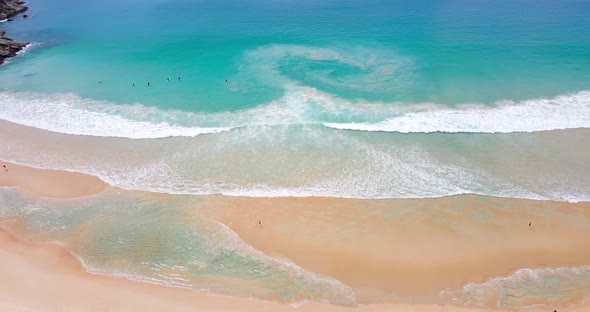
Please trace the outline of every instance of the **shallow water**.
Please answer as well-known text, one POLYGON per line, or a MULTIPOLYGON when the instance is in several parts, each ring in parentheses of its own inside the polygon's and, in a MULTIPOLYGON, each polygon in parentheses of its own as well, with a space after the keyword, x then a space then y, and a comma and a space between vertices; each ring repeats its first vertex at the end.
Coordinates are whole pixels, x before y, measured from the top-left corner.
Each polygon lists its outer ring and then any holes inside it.
POLYGON ((46 168, 58 168, 97 175, 110 184, 127 189, 151 191, 164 193, 201 195, 212 194, 263 197, 292 196, 298 197, 319 196, 358 198, 420 198, 472 193, 492 196, 571 201, 584 201, 590 199, 590 165, 587 161, 590 157, 588 130, 568 130, 543 133, 495 134, 410 134, 343 131, 310 125, 283 125, 240 128, 218 134, 183 137, 139 140, 58 134, 2 122, 0 126, 0 151, 5 159, 46 168))
MULTIPOLYGON (((457 255, 464 258, 483 257, 490 252, 510 254, 532 242, 514 231, 522 217, 536 220, 540 227, 555 226, 543 222, 551 220, 574 231, 569 234, 572 239, 590 231, 583 206, 560 210, 559 203, 525 202, 512 203, 508 200, 466 197, 401 202, 372 200, 359 201, 322 199, 291 201, 287 199, 270 199, 266 201, 225 197, 164 195, 123 191, 112 189, 95 196, 77 199, 43 199, 33 197, 13 188, 0 188, 0 220, 2 227, 28 242, 57 243, 79 258, 88 271, 170 286, 298 304, 307 300, 313 300, 348 306, 360 303, 395 302, 435 303, 499 308, 558 307, 584 302, 590 293, 588 266, 573 267, 520 269, 507 276, 490 276, 488 280, 460 283, 462 278, 427 277, 422 273, 415 278, 427 284, 413 290, 407 277, 395 278, 379 287, 345 282, 300 266, 282 257, 278 251, 269 256, 251 246, 220 220, 240 230, 250 223, 259 231, 268 226, 277 241, 314 250, 318 246, 324 246, 336 267, 346 265, 346 259, 341 259, 338 250, 353 250, 366 255, 369 262, 360 262, 345 275, 375 274, 369 265, 379 266, 379 258, 394 256, 391 268, 411 271, 426 258, 435 261, 431 265, 451 269, 457 255), (507 236, 519 237, 525 241, 501 242, 507 236), (404 243, 403 237, 413 238, 414 248, 404 243), (428 285, 434 282, 443 287, 435 289, 428 285), (522 212, 514 212, 514 205, 519 206, 522 212), (487 248, 477 248, 484 241, 487 248)), ((546 246, 558 246, 550 240, 544 240, 546 246)), ((560 230, 553 230, 553 234, 561 238, 560 230)))
POLYGON ((286 259, 269 257, 249 246, 227 227, 212 220, 191 218, 186 210, 200 201, 194 198, 180 197, 168 197, 160 201, 157 197, 111 191, 93 198, 66 200, 34 199, 17 190, 6 188, 1 190, 0 200, 3 226, 28 241, 58 243, 78 257, 89 272, 122 276, 131 279, 177 287, 188 288, 292 303, 310 298, 342 305, 356 305, 354 295, 348 287, 329 277, 324 277, 302 269, 286 259))

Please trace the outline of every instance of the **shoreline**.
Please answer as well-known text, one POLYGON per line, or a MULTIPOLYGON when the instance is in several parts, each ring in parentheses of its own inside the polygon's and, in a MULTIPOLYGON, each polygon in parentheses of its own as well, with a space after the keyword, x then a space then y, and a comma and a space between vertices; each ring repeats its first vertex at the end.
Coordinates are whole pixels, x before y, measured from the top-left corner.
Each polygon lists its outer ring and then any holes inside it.
MULTIPOLYGON (((6 32, 0 29, 0 65, 5 64, 7 60, 18 55, 21 51, 25 49, 30 43, 26 42, 16 41, 10 38, 5 36, 6 32)), ((25 3, 19 0, 0 0, 0 20, 5 20, 8 22, 12 21, 12 18, 21 14, 29 10, 25 3)))
POLYGON ((109 186, 97 177, 80 173, 58 170, 34 168, 0 160, 0 186, 9 187, 19 187, 27 192, 41 197, 60 198, 74 198, 90 196, 98 194, 104 191, 109 186))
MULTIPOLYGON (((370 289, 398 294, 402 298, 410 298, 409 302, 420 302, 419 293, 434 296, 443 289, 451 288, 457 290, 469 283, 485 283, 491 279, 509 276, 519 269, 537 269, 587 266, 590 262, 590 251, 585 247, 590 228, 583 220, 590 219, 590 203, 573 203, 495 198, 473 195, 431 199, 395 200, 368 200, 329 198, 250 198, 210 195, 197 197, 199 204, 186 212, 195 217, 215 221, 230 228, 247 244, 269 256, 289 259, 305 270, 335 279, 354 289, 361 306, 392 305, 384 302, 398 302, 395 298, 377 298, 364 290, 370 289), (502 223, 478 221, 479 215, 496 214, 502 223), (448 221, 450 225, 433 221, 439 219, 448 221), (529 220, 535 220, 532 228, 527 227, 529 220), (488 246, 484 249, 477 249, 483 244, 488 246), (461 224, 459 231, 455 224, 461 224)), ((110 196, 119 193, 130 194, 132 198, 167 202, 177 195, 127 191, 115 188, 90 175, 65 171, 33 168, 2 161, 7 166, 13 180, 7 179, 6 172, 0 172, 0 186, 17 187, 34 196, 42 195, 58 199, 92 196, 110 196), (108 188, 118 191, 104 193, 108 188), (14 179, 18 175, 22 175, 22 179, 14 179)), ((450 306, 454 312, 458 306, 450 306)))
MULTIPOLYGON (((29 312, 54 311, 130 311, 140 309, 144 311, 188 311, 219 312, 246 311, 281 312, 293 311, 306 312, 337 312, 341 311, 376 312, 384 311, 393 312, 444 312, 511 311, 499 309, 485 309, 429 304, 380 304, 360 305, 355 308, 350 308, 314 302, 309 302, 297 307, 274 302, 227 296, 137 282, 111 276, 91 274, 83 270, 78 260, 58 246, 47 244, 31 244, 20 241, 4 231, 0 231, 0 273, 4 277, 0 283, 0 308, 4 311, 25 311, 29 312)), ((577 306, 558 309, 567 312, 582 312, 590 308, 590 303, 577 306)), ((533 312, 545 312, 549 309, 526 309, 533 312)))
POLYGON ((540 270, 548 268, 581 267, 590 265, 590 250, 586 249, 590 227, 575 225, 589 220, 590 203, 571 203, 491 198, 471 195, 436 199, 367 201, 326 198, 280 198, 276 199, 228 198, 219 197, 197 216, 203 218, 210 217, 229 227, 245 242, 264 253, 289 259, 304 269, 334 278, 353 289, 360 303, 387 302, 387 298, 375 298, 362 290, 376 290, 403 298, 414 298, 418 301, 435 300, 443 289, 452 289, 460 292, 468 284, 484 284, 495 278, 513 278, 517 269, 540 270), (493 219, 482 219, 493 214, 493 219))

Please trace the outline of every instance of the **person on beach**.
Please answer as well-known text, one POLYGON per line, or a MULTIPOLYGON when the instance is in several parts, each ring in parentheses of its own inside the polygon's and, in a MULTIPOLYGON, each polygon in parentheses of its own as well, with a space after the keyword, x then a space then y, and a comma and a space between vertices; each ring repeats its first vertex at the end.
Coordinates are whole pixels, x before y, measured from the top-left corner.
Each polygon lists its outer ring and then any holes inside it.
POLYGON ((7 165, 3 165, 3 167, 7 173, 8 170, 6 166, 7 165))

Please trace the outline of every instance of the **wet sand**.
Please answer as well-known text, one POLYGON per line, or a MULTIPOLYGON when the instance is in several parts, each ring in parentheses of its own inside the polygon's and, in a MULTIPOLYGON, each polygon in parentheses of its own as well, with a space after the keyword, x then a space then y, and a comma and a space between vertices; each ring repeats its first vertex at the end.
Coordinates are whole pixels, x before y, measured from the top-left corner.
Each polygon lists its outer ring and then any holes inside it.
POLYGON ((388 296, 380 293, 376 299, 373 294, 383 292, 391 294, 390 300, 396 301, 396 296, 421 300, 434 300, 443 288, 460 289, 468 283, 482 283, 494 277, 506 276, 521 268, 537 268, 590 265, 590 251, 587 240, 590 235, 590 204, 524 200, 473 196, 457 196, 435 199, 403 200, 359 200, 328 198, 229 198, 220 196, 210 202, 210 207, 201 210, 204 217, 211 217, 227 225, 245 241, 263 252, 288 258, 306 269, 336 278, 354 289, 359 302, 381 301, 388 296))
POLYGON ((8 162, 0 161, 0 186, 19 187, 29 192, 42 197, 69 198, 89 196, 97 194, 103 191, 108 185, 96 177, 88 175, 60 170, 37 169, 8 162))
MULTIPOLYGON (((246 242, 269 255, 286 257, 306 269, 338 279, 355 290, 359 302, 373 304, 361 305, 354 310, 363 311, 472 311, 454 306, 423 305, 374 304, 388 297, 374 298, 375 291, 394 293, 406 299, 434 296, 443 288, 460 288, 468 282, 483 282, 493 277, 508 275, 520 268, 535 268, 589 265, 590 261, 587 239, 590 235, 590 203, 572 203, 507 199, 476 196, 458 196, 436 199, 404 200, 360 200, 325 198, 234 198, 222 196, 204 196, 202 205, 194 209, 193 213, 226 224, 246 242)), ((0 284, 0 308, 9 311, 129 311, 141 306, 148 311, 194 311, 195 306, 204 311, 282 311, 295 310, 290 305, 208 294, 134 282, 112 277, 92 275, 84 272, 77 260, 58 247, 49 245, 26 245, 3 233, 0 237, 0 268, 3 278, 0 284)), ((73 197, 97 194, 107 186, 92 176, 62 171, 36 169, 5 162, 13 178, 3 177, 0 185, 20 187, 34 194, 51 197, 73 197)), ((297 311, 347 311, 351 309, 309 302, 297 311)), ((558 311, 584 311, 590 306, 579 306, 558 311)), ((165 199, 170 195, 145 194, 165 199)), ((395 297, 391 297, 389 302, 398 302, 395 297)))
MULTIPOLYGON (((51 245, 31 245, 20 242, 4 232, 0 232, 0 305, 2 311, 36 312, 41 311, 91 311, 95 312, 140 311, 204 311, 271 311, 275 312, 290 311, 313 312, 354 311, 427 312, 473 312, 482 310, 448 306, 391 304, 360 305, 356 309, 316 303, 309 303, 297 308, 272 302, 230 297, 146 284, 105 276, 92 275, 83 271, 77 260, 58 247, 51 245)), ((590 306, 581 306, 574 308, 559 309, 559 311, 577 312, 586 311, 590 306)), ((536 311, 548 311, 545 309, 536 311)))

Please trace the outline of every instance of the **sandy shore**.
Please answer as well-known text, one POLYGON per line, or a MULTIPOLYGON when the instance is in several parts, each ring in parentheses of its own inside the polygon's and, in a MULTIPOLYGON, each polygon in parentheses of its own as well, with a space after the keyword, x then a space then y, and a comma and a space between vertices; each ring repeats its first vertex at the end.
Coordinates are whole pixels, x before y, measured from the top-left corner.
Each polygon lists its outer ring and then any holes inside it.
POLYGON ((36 195, 45 197, 66 198, 80 197, 94 195, 103 191, 108 186, 97 177, 82 174, 58 170, 37 169, 8 162, 0 161, 0 186, 19 187, 27 191, 36 195))
MULTIPOLYGON (((366 288, 393 291, 410 297, 419 293, 437 292, 446 287, 461 287, 467 282, 482 282, 492 277, 506 275, 519 268, 551 267, 588 265, 590 261, 587 239, 590 235, 590 208, 588 203, 570 204, 566 203, 464 196, 427 200, 379 200, 371 201, 323 198, 231 198, 220 196, 206 196, 201 207, 194 212, 226 224, 248 243, 267 254, 286 257, 306 269, 336 278, 358 291, 366 288)), ((31 245, 20 242, 5 233, 0 233, 0 311, 134 311, 140 308, 146 311, 260 311, 405 311, 425 312, 446 311, 482 311, 474 309, 434 305, 364 304, 354 309, 310 302, 297 309, 273 302, 230 297, 164 287, 86 273, 77 260, 59 247, 51 245, 31 245)), ((77 197, 98 194, 108 186, 95 177, 63 171, 36 169, 4 162, 9 170, 1 173, 0 186, 20 187, 33 194, 51 197, 77 197)), ((558 311, 587 311, 590 306, 584 305, 558 311)), ((371 297, 360 298, 362 302, 371 302, 371 297)), ((146 195, 165 198, 166 195, 146 195)))
MULTIPOLYGON (((361 305, 356 308, 348 308, 316 303, 309 303, 297 308, 272 302, 222 296, 129 281, 111 277, 88 274, 81 268, 77 260, 58 247, 51 245, 31 245, 20 242, 4 232, 0 232, 0 306, 0 310, 8 312, 57 311, 61 312, 72 311, 114 312, 119 311, 225 311, 297 311, 306 312, 327 311, 355 311, 426 312, 473 312, 482 310, 448 306, 389 304, 361 305)), ((590 306, 581 306, 574 308, 559 309, 559 311, 579 312, 588 310, 590 306)))
POLYGON ((435 298, 443 288, 461 289, 468 283, 483 283, 491 278, 511 275, 516 270, 522 268, 534 268, 581 266, 590 264, 590 252, 587 239, 590 235, 590 205, 586 203, 572 203, 495 198, 478 196, 457 196, 435 199, 405 200, 357 200, 329 198, 229 198, 220 196, 212 200, 207 208, 200 210, 204 217, 211 217, 227 225, 246 242, 267 254, 286 257, 306 269, 336 278, 354 289, 360 302, 375 302, 368 290, 377 290, 400 295, 405 298, 435 298))

